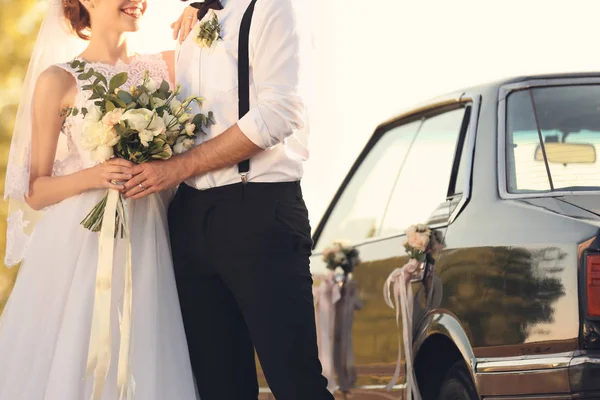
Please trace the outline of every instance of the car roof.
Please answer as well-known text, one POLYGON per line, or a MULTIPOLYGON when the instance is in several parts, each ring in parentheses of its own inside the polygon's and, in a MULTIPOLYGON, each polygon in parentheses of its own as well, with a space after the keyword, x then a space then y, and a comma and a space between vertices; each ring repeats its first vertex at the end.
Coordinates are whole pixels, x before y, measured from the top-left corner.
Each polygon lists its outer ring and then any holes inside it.
POLYGON ((492 81, 482 84, 464 88, 438 96, 417 104, 407 110, 393 116, 379 125, 377 130, 385 126, 424 112, 430 109, 442 107, 451 105, 461 101, 465 96, 473 96, 493 92, 497 92, 500 87, 513 84, 535 80, 556 80, 580 78, 600 78, 600 71, 598 72, 592 72, 549 74, 527 75, 518 76, 492 81))

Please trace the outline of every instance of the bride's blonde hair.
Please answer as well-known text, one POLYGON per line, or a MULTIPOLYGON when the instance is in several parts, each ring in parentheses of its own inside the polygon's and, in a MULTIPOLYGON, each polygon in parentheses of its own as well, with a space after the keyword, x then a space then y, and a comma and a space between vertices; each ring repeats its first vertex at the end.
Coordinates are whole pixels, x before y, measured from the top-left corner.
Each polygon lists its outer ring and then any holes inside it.
POLYGON ((90 38, 89 33, 91 26, 90 16, 85 7, 81 4, 79 0, 63 0, 64 15, 74 32, 81 38, 88 41, 90 38))

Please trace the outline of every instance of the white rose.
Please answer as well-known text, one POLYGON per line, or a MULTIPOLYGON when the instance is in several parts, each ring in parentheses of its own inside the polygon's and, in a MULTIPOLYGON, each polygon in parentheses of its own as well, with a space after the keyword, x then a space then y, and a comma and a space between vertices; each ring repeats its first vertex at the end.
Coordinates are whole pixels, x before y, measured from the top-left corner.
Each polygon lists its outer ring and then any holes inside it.
POLYGON ((186 123, 192 116, 193 115, 184 112, 178 119, 179 123, 186 123))
POLYGON ((153 111, 145 109, 136 109, 132 110, 129 110, 124 113, 122 120, 127 121, 129 127, 140 132, 143 130, 148 130, 155 136, 165 133, 165 121, 153 111))
POLYGON ((184 152, 185 152, 185 148, 183 146, 183 142, 178 142, 174 144, 176 145, 174 147, 173 145, 173 150, 175 153, 176 154, 180 154, 184 152))
POLYGON ((93 151, 92 152, 92 157, 93 161, 98 162, 103 162, 112 158, 114 154, 114 151, 112 146, 104 145, 102 145, 98 147, 93 151))
POLYGON ((195 141, 193 139, 184 137, 179 137, 176 142, 173 148, 173 151, 177 154, 181 154, 188 150, 190 150, 195 145, 195 141))
POLYGON ((138 100, 143 106, 147 106, 149 103, 149 96, 147 93, 143 93, 139 96, 138 100))
POLYGON ((150 142, 154 139, 154 134, 151 130, 143 129, 139 131, 138 135, 140 139, 140 141, 144 147, 148 147, 150 142))
POLYGON ((166 111, 164 111, 162 117, 165 127, 170 127, 170 131, 174 132, 179 130, 179 125, 177 119, 166 111))
POLYGON ((102 117, 102 113, 99 107, 95 105, 90 105, 92 106, 87 107, 87 113, 84 119, 85 121, 92 122, 99 122, 102 117))
POLYGON ((185 126, 185 130, 188 136, 193 136, 194 134, 195 128, 196 128, 195 124, 187 122, 185 126))
POLYGON ((104 115, 103 119, 102 117, 102 122, 104 125, 112 127, 120 122, 123 115, 124 110, 120 108, 117 108, 112 111, 111 111, 104 115))
POLYGON ((183 140, 183 144, 186 150, 190 150, 195 145, 195 141, 193 139, 187 138, 183 140))
POLYGON ((345 273, 343 269, 344 268, 338 267, 337 267, 334 272, 337 275, 341 275, 345 273))
POLYGON ((184 146, 183 141, 179 141, 179 139, 173 147, 173 152, 174 150, 175 154, 181 154, 185 152, 186 150, 184 146))
POLYGON ((156 81, 151 78, 150 77, 146 83, 145 82, 145 87, 150 93, 154 93, 158 88, 159 87, 156 81))
POLYGON ((126 121, 131 129, 139 131, 147 127, 154 113, 150 110, 144 109, 132 109, 134 110, 129 110, 124 113, 122 120, 126 121))
POLYGON ((166 133, 166 128, 164 120, 155 113, 154 112, 153 118, 152 116, 151 122, 147 129, 153 131, 154 135, 155 136, 166 133))
POLYGON ((161 99, 156 97, 153 97, 153 101, 155 108, 161 107, 165 105, 166 104, 166 100, 161 99))
POLYGON ((172 100, 170 103, 170 109, 172 114, 176 115, 180 113, 181 111, 182 103, 176 99, 172 99, 172 100))
POLYGON ((119 138, 115 130, 111 127, 105 125, 101 122, 99 122, 86 124, 84 129, 81 141, 83 148, 89 151, 93 151, 100 146, 114 146, 118 142, 119 138))

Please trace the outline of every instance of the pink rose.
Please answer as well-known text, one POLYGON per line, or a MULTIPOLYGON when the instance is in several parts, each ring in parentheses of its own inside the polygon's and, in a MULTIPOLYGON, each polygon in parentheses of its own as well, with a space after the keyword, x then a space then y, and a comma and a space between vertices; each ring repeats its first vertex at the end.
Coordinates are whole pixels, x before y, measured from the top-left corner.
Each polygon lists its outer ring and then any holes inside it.
POLYGON ((407 229, 406 233, 407 237, 407 244, 412 248, 419 251, 425 252, 429 244, 430 236, 430 231, 427 226, 423 225, 413 225, 407 229))
POLYGON ((116 125, 120 122, 123 115, 123 110, 119 108, 117 108, 112 111, 111 111, 104 115, 102 119, 103 124, 109 127, 112 127, 116 125))

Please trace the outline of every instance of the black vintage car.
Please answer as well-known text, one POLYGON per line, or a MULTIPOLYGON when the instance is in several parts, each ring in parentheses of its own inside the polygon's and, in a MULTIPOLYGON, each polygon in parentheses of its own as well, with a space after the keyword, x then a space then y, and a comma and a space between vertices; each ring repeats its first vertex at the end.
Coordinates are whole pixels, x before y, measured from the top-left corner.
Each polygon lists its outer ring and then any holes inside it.
POLYGON ((442 97, 381 124, 350 171, 314 234, 313 273, 321 273, 324 267, 320 253, 334 240, 349 240, 360 252, 361 263, 354 272, 365 307, 356 313, 353 335, 358 381, 350 399, 400 398, 402 385, 396 387, 397 393, 385 395, 383 390, 393 373, 398 349, 398 338, 394 311, 385 305, 382 291, 387 274, 406 263, 404 230, 413 223, 425 223, 442 233, 446 247, 423 281, 415 282, 414 341, 415 369, 421 394, 424 400, 521 399, 600 399, 600 160, 597 154, 600 147, 600 73, 522 77, 464 90, 442 97))

